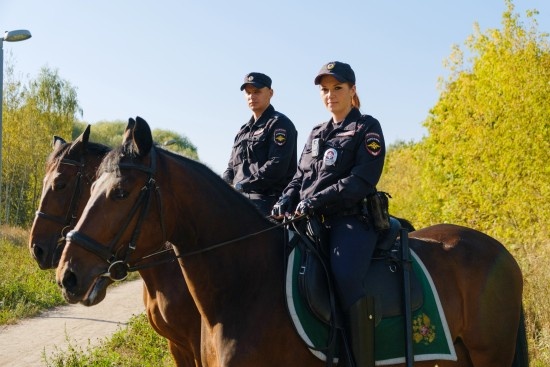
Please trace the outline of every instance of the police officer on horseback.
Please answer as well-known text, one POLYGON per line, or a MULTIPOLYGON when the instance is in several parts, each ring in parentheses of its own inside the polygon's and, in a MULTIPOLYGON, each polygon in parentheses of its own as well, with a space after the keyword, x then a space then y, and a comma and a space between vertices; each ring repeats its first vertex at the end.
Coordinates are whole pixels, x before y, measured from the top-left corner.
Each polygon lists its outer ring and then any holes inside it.
POLYGON ((272 215, 279 218, 293 213, 319 216, 328 230, 328 243, 330 254, 330 266, 342 310, 347 317, 347 326, 356 367, 374 366, 372 326, 367 310, 368 302, 363 284, 376 244, 378 232, 364 210, 365 199, 376 193, 376 187, 382 172, 385 155, 385 143, 380 123, 372 116, 360 114, 360 100, 357 95, 355 74, 350 65, 337 61, 324 64, 313 82, 320 87, 321 99, 331 115, 331 120, 314 127, 303 150, 296 173, 273 208, 272 215))
POLYGON ((271 78, 263 73, 251 72, 245 76, 244 81, 240 88, 244 93, 247 103, 253 114, 249 121, 241 127, 235 138, 231 154, 227 168, 222 176, 224 180, 251 200, 263 214, 268 215, 277 199, 296 171, 297 161, 297 131, 291 120, 283 114, 275 110, 270 101, 273 95, 272 82, 271 78))

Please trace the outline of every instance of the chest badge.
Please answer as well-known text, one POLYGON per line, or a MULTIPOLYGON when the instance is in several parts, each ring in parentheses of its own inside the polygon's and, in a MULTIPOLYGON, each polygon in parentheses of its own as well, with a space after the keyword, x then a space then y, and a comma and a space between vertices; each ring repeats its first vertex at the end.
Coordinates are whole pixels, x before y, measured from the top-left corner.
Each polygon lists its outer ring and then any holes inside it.
POLYGON ((323 159, 325 167, 326 166, 335 166, 337 159, 338 154, 337 150, 333 148, 330 148, 325 151, 323 159))

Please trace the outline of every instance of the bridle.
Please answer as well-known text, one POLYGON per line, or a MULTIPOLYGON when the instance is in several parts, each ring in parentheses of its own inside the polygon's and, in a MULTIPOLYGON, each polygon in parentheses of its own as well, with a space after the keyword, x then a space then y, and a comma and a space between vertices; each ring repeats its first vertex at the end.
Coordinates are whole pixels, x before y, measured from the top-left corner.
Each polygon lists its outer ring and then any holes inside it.
POLYGON ((78 167, 78 171, 76 174, 76 180, 68 208, 64 217, 52 215, 39 210, 35 212, 36 217, 51 221, 63 225, 57 243, 55 251, 59 251, 63 246, 65 242, 65 232, 74 226, 76 221, 79 201, 81 197, 83 181, 83 176, 85 179, 84 170, 85 164, 82 157, 80 161, 67 158, 62 158, 59 163, 59 166, 63 164, 78 167))
POLYGON ((67 239, 79 245, 108 263, 109 267, 107 272, 101 276, 109 277, 114 281, 124 280, 127 276, 129 269, 129 261, 132 254, 136 248, 136 244, 140 234, 143 221, 149 210, 152 199, 152 192, 157 193, 162 233, 162 243, 165 243, 165 236, 163 212, 161 207, 160 192, 155 180, 154 176, 156 169, 156 149, 152 147, 150 153, 150 157, 151 161, 150 166, 132 163, 120 163, 117 169, 133 169, 147 173, 147 178, 145 184, 141 189, 138 197, 117 234, 107 247, 97 241, 78 231, 72 230, 67 234, 67 239), (124 259, 118 257, 117 245, 133 219, 137 214, 138 218, 134 230, 129 243, 126 248, 124 259))
MULTIPOLYGON (((130 272, 159 265, 180 258, 191 256, 213 250, 229 244, 234 243, 289 224, 295 221, 301 220, 304 216, 294 218, 250 234, 212 245, 202 249, 172 256, 161 260, 145 264, 132 266, 129 265, 130 257, 136 248, 136 244, 146 215, 150 208, 153 190, 156 193, 160 218, 162 234, 162 244, 166 244, 162 205, 159 188, 154 177, 156 170, 156 149, 151 147, 151 163, 149 167, 140 164, 124 163, 119 164, 118 169, 134 169, 145 172, 148 176, 145 184, 142 188, 138 197, 120 230, 107 247, 79 231, 71 230, 67 235, 67 239, 94 254, 109 264, 108 270, 98 276, 107 277, 114 281, 124 280, 130 272), (132 220, 137 214, 139 216, 123 260, 117 256, 116 246, 132 220)), ((135 261, 136 265, 144 260, 173 251, 173 249, 167 249, 154 252, 135 261)))

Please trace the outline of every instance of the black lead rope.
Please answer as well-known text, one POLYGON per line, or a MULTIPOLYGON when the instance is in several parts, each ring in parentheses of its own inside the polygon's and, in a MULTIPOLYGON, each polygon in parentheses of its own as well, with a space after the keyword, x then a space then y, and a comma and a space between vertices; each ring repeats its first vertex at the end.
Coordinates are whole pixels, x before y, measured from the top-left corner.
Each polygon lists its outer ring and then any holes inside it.
MULTIPOLYGON (((179 258, 187 257, 210 251, 224 246, 250 238, 261 234, 287 225, 296 222, 305 218, 305 216, 301 215, 284 221, 273 226, 259 231, 226 241, 195 251, 192 251, 177 255, 176 254, 172 257, 154 262, 141 265, 128 266, 128 271, 132 272, 138 270, 152 267, 167 263, 179 258)), ((138 263, 149 258, 159 256, 169 252, 173 252, 173 249, 167 249, 149 254, 136 261, 138 263)))

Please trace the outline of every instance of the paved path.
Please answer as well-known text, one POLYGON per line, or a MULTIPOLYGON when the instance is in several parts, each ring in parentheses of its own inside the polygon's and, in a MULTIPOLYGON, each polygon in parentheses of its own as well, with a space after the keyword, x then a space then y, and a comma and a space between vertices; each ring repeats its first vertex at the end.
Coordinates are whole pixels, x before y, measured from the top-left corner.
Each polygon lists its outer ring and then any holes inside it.
POLYGON ((69 340, 72 346, 80 346, 85 351, 88 345, 95 345, 125 325, 132 316, 142 313, 144 309, 142 297, 142 280, 136 280, 127 282, 116 287, 110 287, 104 300, 98 305, 91 307, 86 307, 79 304, 59 307, 33 318, 24 320, 15 325, 0 326, 0 367, 33 367, 46 366, 41 356, 44 352, 48 356, 67 349, 69 340))

